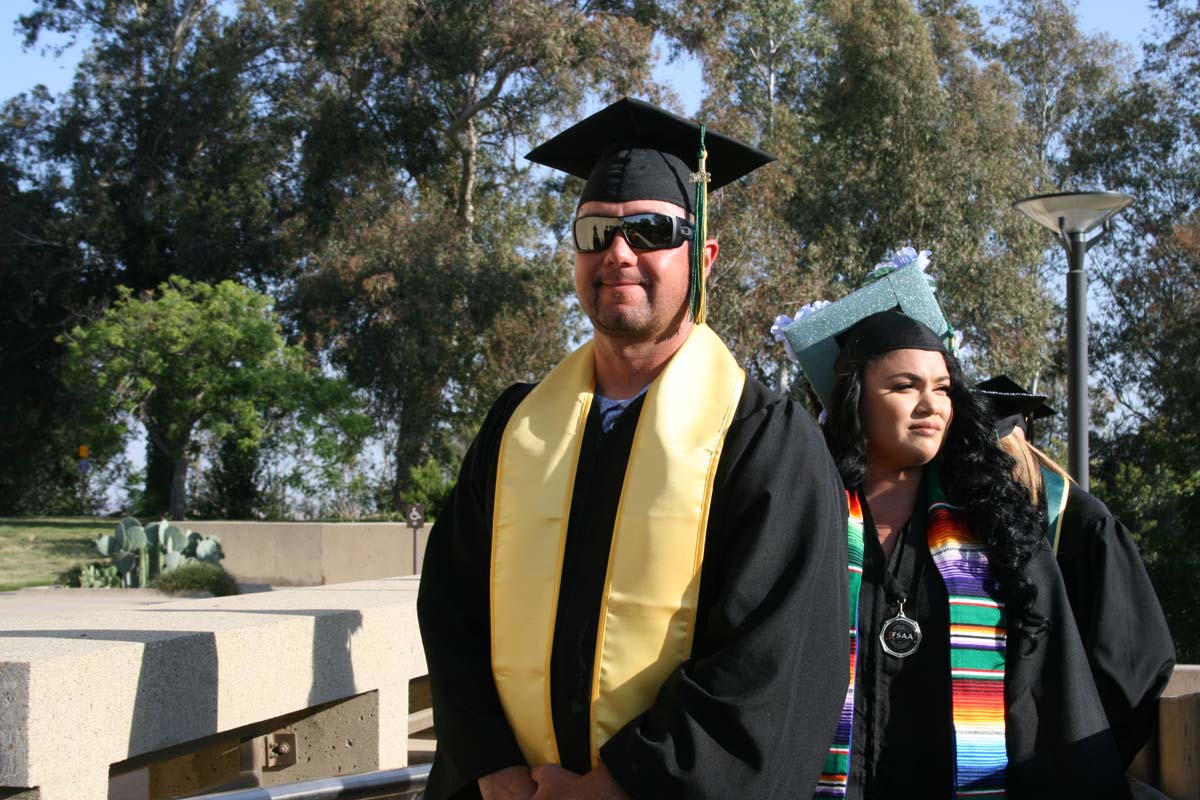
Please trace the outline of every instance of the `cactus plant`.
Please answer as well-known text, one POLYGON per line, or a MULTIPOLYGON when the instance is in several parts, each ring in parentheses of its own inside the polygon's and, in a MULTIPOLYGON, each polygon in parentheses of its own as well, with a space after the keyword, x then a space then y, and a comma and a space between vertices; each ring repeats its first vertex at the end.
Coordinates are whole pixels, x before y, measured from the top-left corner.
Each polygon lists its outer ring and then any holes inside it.
POLYGON ((84 588, 113 588, 121 586, 121 578, 116 568, 112 564, 101 566, 94 564, 87 564, 80 569, 79 585, 84 588))
POLYGON ((101 554, 110 558, 121 586, 127 587, 146 586, 154 579, 185 564, 200 561, 218 565, 224 554, 217 536, 207 537, 194 531, 184 531, 164 519, 142 527, 136 519, 129 517, 118 523, 112 534, 99 537, 96 542, 97 548, 101 554))
POLYGON ((167 525, 160 534, 161 540, 165 547, 166 552, 174 551, 181 552, 187 547, 188 538, 181 529, 173 525, 167 525))
POLYGON ((194 556, 196 560, 213 564, 217 564, 225 557, 218 538, 214 536, 208 536, 198 540, 195 545, 195 552, 194 556))
POLYGON ((144 548, 147 543, 147 537, 144 529, 134 518, 125 518, 117 527, 122 531, 124 538, 124 549, 132 551, 138 550, 144 548))
POLYGON ((121 549, 117 543, 117 538, 113 535, 102 535, 97 541, 97 547, 101 555, 108 557, 113 555, 121 549))

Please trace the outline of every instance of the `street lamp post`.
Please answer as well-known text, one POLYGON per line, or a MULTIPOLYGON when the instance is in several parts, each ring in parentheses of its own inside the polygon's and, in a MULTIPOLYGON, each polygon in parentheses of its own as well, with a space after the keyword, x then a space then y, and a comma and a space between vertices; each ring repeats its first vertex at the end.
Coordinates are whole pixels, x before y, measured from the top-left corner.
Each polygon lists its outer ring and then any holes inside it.
POLYGON ((1094 191, 1060 193, 1035 196, 1016 201, 1012 207, 1055 233, 1068 255, 1067 291, 1068 337, 1068 443, 1069 471, 1078 484, 1086 490, 1089 484, 1088 465, 1088 437, 1087 278, 1085 270, 1085 256, 1088 250, 1106 236, 1110 229, 1110 219, 1134 201, 1131 196, 1118 192, 1094 191), (1103 225, 1102 231, 1088 241, 1086 234, 1103 225))

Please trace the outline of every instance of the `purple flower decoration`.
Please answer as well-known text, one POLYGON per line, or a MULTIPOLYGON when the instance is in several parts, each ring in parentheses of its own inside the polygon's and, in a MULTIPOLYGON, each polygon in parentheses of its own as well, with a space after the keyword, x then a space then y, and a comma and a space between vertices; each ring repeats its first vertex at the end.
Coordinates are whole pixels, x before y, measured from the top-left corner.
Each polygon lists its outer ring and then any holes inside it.
MULTIPOLYGON (((878 263, 866 277, 864 285, 877 280, 899 269, 915 263, 917 268, 924 273, 930 262, 931 251, 926 250, 918 251, 911 247, 905 247, 895 252, 891 260, 878 263)), ((931 276, 925 275, 932 289, 936 289, 936 281, 931 276)))
POLYGON ((801 307, 794 318, 787 315, 778 315, 770 329, 775 341, 784 342, 788 357, 793 363, 798 363, 798 359, 790 343, 783 334, 783 329, 826 306, 830 305, 832 301, 822 300, 816 300, 801 307))

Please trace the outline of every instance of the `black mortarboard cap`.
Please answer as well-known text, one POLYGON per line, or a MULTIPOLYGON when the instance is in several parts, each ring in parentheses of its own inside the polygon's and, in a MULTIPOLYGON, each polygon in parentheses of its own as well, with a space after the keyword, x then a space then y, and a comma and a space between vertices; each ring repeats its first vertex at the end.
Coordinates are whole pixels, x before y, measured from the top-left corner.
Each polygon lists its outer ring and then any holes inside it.
POLYGON ((987 401, 990 408, 993 425, 999 437, 1002 438, 1019 425, 1028 433, 1029 422, 1054 415, 1056 411, 1046 403, 1047 396, 1030 393, 1006 375, 1000 375, 976 384, 973 390, 976 394, 987 401))
MULTIPOLYGON (((640 100, 623 98, 570 127, 528 153, 526 159, 587 180, 579 203, 594 200, 621 202, 635 200, 662 200, 674 203, 693 213, 694 184, 690 176, 697 170, 702 131, 699 124, 640 100)), ((707 153, 708 191, 713 191, 776 159, 754 147, 705 129, 704 143, 707 153)))

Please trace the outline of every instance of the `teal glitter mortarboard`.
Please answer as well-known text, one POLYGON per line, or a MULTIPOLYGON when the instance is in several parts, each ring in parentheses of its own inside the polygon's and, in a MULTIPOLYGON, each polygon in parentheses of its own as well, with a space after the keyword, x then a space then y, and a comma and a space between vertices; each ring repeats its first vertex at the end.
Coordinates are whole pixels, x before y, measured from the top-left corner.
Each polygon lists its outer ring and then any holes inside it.
POLYGON ((836 302, 824 306, 782 328, 780 332, 786 340, 823 406, 829 408, 836 378, 835 365, 840 349, 837 337, 864 319, 883 311, 898 309, 905 315, 923 324, 941 338, 948 350, 953 350, 953 330, 946 321, 929 282, 920 265, 915 262, 887 272, 874 281, 836 302))

